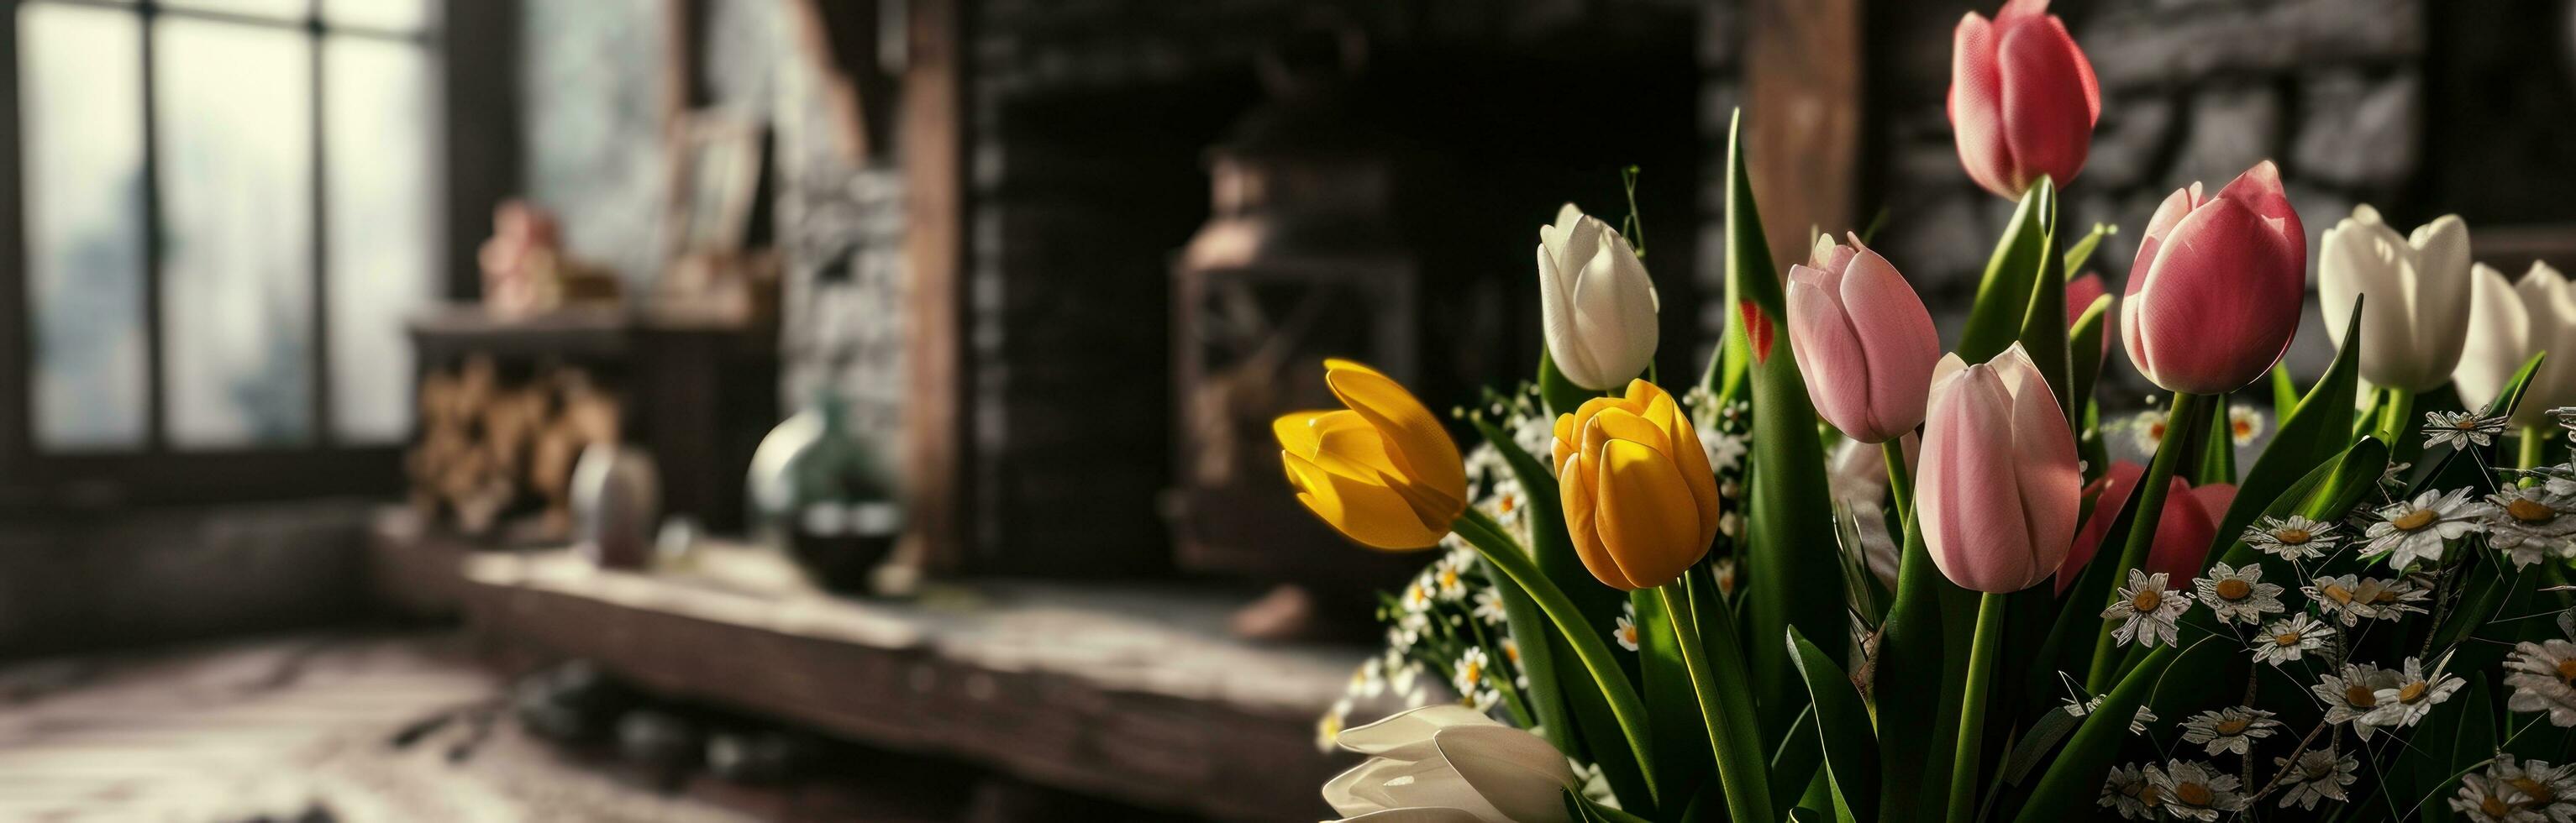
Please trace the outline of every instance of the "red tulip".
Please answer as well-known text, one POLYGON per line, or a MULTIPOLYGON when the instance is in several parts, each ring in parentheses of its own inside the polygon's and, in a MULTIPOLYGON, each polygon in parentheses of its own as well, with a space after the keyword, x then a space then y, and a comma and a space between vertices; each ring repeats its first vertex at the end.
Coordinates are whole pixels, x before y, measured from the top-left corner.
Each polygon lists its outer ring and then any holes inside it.
POLYGON ((2082 481, 2073 436, 2046 382, 2018 343, 1987 363, 1967 366, 1954 354, 1943 359, 1936 373, 1921 447, 1915 505, 1928 550, 1938 569, 1954 584, 1983 593, 2010 593, 2042 582, 2062 564, 2075 531, 2082 481))
MULTIPOLYGON (((2183 581, 2197 576, 2216 536, 2216 528, 2237 491, 2233 484, 2214 484, 2193 488, 2180 478, 2172 478, 2145 566, 2148 573, 2166 572, 2170 581, 2183 581)), ((2146 470, 2134 461, 2115 461, 2104 475, 2086 487, 2085 496, 2094 500, 2094 509, 2076 533, 2071 549, 2057 573, 2056 588, 2061 595, 2099 550, 2110 525, 2139 484, 2146 470)))
POLYGON ((1953 78, 1947 105, 1963 167, 1979 185, 2000 196, 2015 200, 2043 174, 2063 186, 2082 170, 2100 108, 2099 86, 2089 62, 2057 16, 2047 14, 2047 0, 2009 0, 1991 22, 1974 12, 1966 13, 1954 32, 1953 78))
POLYGON ((1933 371, 1940 358, 1939 334, 1919 297, 1893 265, 1850 234, 1850 245, 1833 244, 1828 236, 1818 236, 1809 263, 1791 266, 1786 298, 1792 350, 1818 413, 1843 433, 1865 443, 1884 443, 1910 432, 1922 420, 1933 371))
POLYGON ((2275 166, 2267 159, 2245 172, 2212 197, 2204 198, 2199 182, 2173 193, 2151 217, 2129 275, 2121 308, 2121 332, 2129 355, 2138 370, 2156 385, 2175 392, 2215 394, 2237 389, 2266 374, 2286 351, 2301 315, 2307 251, 2302 224, 2285 195, 2275 166))

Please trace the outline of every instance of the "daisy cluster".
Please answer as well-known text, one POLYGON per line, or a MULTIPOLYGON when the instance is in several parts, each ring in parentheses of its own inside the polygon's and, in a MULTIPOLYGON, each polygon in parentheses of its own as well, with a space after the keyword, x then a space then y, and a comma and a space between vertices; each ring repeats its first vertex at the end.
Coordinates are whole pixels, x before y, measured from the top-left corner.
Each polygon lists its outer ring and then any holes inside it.
MULTIPOLYGON (((2261 517, 2238 538, 2266 558, 2238 566, 2214 562, 2199 577, 2179 581, 2167 573, 2133 570, 2101 616, 2115 625, 2113 639, 2122 646, 2178 645, 2184 623, 2242 642, 2253 663, 2300 682, 2318 723, 2302 735, 2253 703, 2256 682, 2248 680, 2244 704, 2203 712, 2179 723, 2178 737, 2156 761, 2122 765, 2110 771, 2097 802, 2123 819, 2217 820, 2261 805, 2312 810, 2321 802, 2352 800, 2349 788, 2375 762, 2406 748, 2405 742, 2371 745, 2419 724, 2470 681, 2446 670, 2458 647, 2401 647, 2391 641, 2425 634, 2401 622, 2419 614, 2439 622, 2461 607, 2467 575, 2482 557, 2495 574, 2518 575, 2547 559, 2576 560, 2576 464, 2487 474, 2506 479, 2485 489, 2413 489, 2387 478, 2380 500, 2348 521, 2321 521, 2295 515, 2261 517), (2359 659, 2363 650, 2398 650, 2373 662, 2359 659), (2383 643, 2363 643, 2376 627, 2383 643), (2263 750, 2266 745, 2287 746, 2286 755, 2263 750)), ((2525 823, 2576 823, 2576 764, 2557 765, 2501 754, 2461 777, 2448 808, 2464 820, 2525 823)), ((2576 639, 2518 641, 2489 680, 2507 688, 2506 710, 2543 715, 2523 727, 2576 727, 2576 639)), ((2427 449, 2489 447, 2505 425, 2501 418, 2459 412, 2426 414, 2427 449)), ((2560 633, 2575 639, 2576 610, 2560 616, 2560 633)), ((2145 735, 2156 718, 2143 710, 2130 732, 2145 735)), ((2065 710, 2080 718, 2098 701, 2071 700, 2065 710)), ((2144 416, 2134 426, 2160 423, 2144 416)))

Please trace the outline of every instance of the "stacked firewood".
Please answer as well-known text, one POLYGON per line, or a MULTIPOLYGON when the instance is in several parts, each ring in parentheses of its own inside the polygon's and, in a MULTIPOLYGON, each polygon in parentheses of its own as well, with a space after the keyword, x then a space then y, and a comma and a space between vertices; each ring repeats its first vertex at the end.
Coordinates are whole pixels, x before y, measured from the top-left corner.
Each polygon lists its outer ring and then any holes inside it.
POLYGON ((617 443, 620 435, 620 403, 614 394, 597 386, 587 373, 568 367, 544 368, 525 380, 506 381, 490 358, 471 358, 452 368, 431 370, 423 376, 419 390, 421 435, 407 457, 414 507, 469 534, 489 534, 508 517, 531 513, 528 537, 551 540, 569 532, 569 479, 580 452, 591 443, 617 443))

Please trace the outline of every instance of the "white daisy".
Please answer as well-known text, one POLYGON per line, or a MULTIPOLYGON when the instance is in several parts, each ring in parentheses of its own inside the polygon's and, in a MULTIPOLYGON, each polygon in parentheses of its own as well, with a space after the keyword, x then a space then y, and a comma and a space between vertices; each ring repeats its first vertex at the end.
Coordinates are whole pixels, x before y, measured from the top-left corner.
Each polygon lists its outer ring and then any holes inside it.
POLYGON ((1376 698, 1386 691, 1385 661, 1378 657, 1371 657, 1354 671, 1346 687, 1345 697, 1376 698))
POLYGON ((2202 712, 2185 721, 2183 737, 2184 742, 2205 744, 2206 753, 2212 755, 2228 752, 2242 755, 2248 752, 2253 740, 2270 737, 2281 724, 2272 718, 2272 712, 2241 706, 2202 712))
POLYGON ((2343 667, 2339 674, 2325 675, 2310 689, 2327 708, 2323 720, 2328 723, 2351 722, 2356 735, 2365 742, 2373 736, 2375 729, 2368 717, 2380 707, 2379 694, 2382 688, 2394 689, 2399 672, 2381 669, 2368 663, 2352 663, 2343 667))
POLYGON ((1406 612, 1417 613, 1427 611, 1436 599, 1436 582, 1428 571, 1408 584, 1399 596, 1399 603, 1406 612))
POLYGON ((1427 695, 1422 683, 1422 675, 1427 672, 1423 664, 1417 661, 1409 661, 1391 669, 1389 676, 1389 691, 1408 706, 1419 706, 1425 702, 1427 695))
POLYGON ((2487 496, 2487 520, 2491 546, 2504 551, 2517 567, 2527 567, 2538 562, 2545 556, 2564 558, 2576 557, 2576 495, 2554 493, 2544 486, 2508 489, 2487 496))
POLYGON ((1738 585, 1738 569, 1736 561, 1731 557, 1722 557, 1711 562, 1714 579, 1720 595, 1731 598, 1735 595, 1738 585))
POLYGON ((2144 646, 2178 645, 2176 620, 2189 608, 2192 601, 2183 591, 2166 589, 2167 573, 2148 574, 2141 569, 2130 569, 2129 585, 2118 590, 2119 600, 2101 612, 2101 618, 2123 620, 2113 634, 2115 642, 2125 645, 2133 639, 2144 646))
POLYGON ((2350 755, 2328 750, 2308 750, 2299 754, 2295 763, 2287 758, 2274 757, 2273 761, 2281 773, 2278 779, 2285 790, 2277 806, 2285 808, 2295 804, 2304 809, 2312 811, 2320 800, 2348 801, 2349 797, 2344 788, 2357 780, 2358 759, 2350 755))
POLYGON ((2316 521, 2296 514, 2283 517, 2265 517, 2248 527, 2242 539, 2257 550, 2293 561, 2318 558, 2327 555, 2341 540, 2336 523, 2316 521))
POLYGON ((1410 612, 1400 616, 1387 629, 1387 644, 1391 654, 1400 656, 1411 651, 1430 628, 1430 623, 1427 615, 1419 612, 1410 612))
POLYGON ((1634 619, 1634 605, 1626 605, 1624 613, 1616 618, 1613 634, 1615 640, 1623 648, 1629 651, 1637 651, 1640 646, 1640 634, 1634 619))
POLYGON ((2539 643, 2519 642, 2507 658, 2504 684, 2513 690, 2506 707, 2515 712, 2548 712, 2550 722, 2557 727, 2576 726, 2576 643, 2560 639, 2552 639, 2539 643))
POLYGON ((2448 801, 2451 808, 2475 823, 2550 823, 2545 815, 2531 807, 2532 800, 2510 785, 2496 781, 2483 774, 2467 774, 2460 777, 2461 784, 2457 796, 2448 801))
POLYGON ((1473 697, 1480 691, 1492 688, 1488 680, 1491 660, 1486 651, 1480 646, 1468 646, 1452 667, 1452 684, 1461 695, 1473 697))
POLYGON ((2337 633, 2333 627, 2300 613, 2272 622, 2251 642, 2255 661, 2279 666, 2283 663, 2300 660, 2305 652, 2321 648, 2337 633))
POLYGON ((2123 820, 2154 820, 2162 815, 2162 792, 2146 775, 2159 771, 2155 765, 2147 764, 2142 767, 2127 765, 2114 767, 2108 774, 2097 805, 2113 809, 2123 820))
POLYGON ((2375 694, 2377 705, 2362 722, 2393 729, 2413 726, 2466 683, 2464 679, 2444 672, 2438 666, 2427 675, 2416 657, 2409 657, 2404 660, 2393 685, 2379 687, 2375 694))
POLYGON ((2426 422, 2422 431, 2426 438, 2425 447, 2430 448, 2448 444, 2457 449, 2464 449, 2471 445, 2482 447, 2488 446, 2506 430, 2507 419, 2500 415, 2491 417, 2468 411, 2437 411, 2425 413, 2426 422))
POLYGON ((1746 436, 1698 427, 1697 432, 1706 458, 1714 472, 1734 472, 1740 467, 1742 459, 1749 450, 1746 436))
POLYGON ((2382 507, 2373 513, 2380 519, 2370 524, 2365 533, 2368 542, 2362 553, 2365 558, 2387 555, 2390 568, 2404 570, 2417 559, 2439 561, 2444 557, 2445 542, 2484 529, 2481 520, 2485 507, 2468 499, 2469 489, 2463 488, 2449 491, 2428 490, 2413 499, 2382 507))
MULTIPOLYGON (((2150 707, 2142 704, 2134 711, 2127 730, 2133 735, 2143 734, 2150 723, 2156 722, 2159 718, 2150 707)), ((2072 717, 2083 718, 2099 707, 2104 699, 2103 695, 2097 695, 2081 703, 2070 697, 2065 699, 2065 704, 2062 708, 2072 717)))
POLYGON ((2170 760, 2162 771, 2150 775, 2161 794, 2165 812, 2176 818, 2215 822, 2222 813, 2243 810, 2249 803, 2238 791, 2240 779, 2204 762, 2196 761, 2170 760))
POLYGON ((1507 636, 1500 637, 1498 644, 1504 658, 1514 673, 1515 688, 1526 689, 1530 686, 1522 660, 1520 648, 1515 637, 1507 636))
POLYGON ((2568 823, 2576 818, 2576 765, 2554 765, 2541 760, 2519 760, 2511 754, 2500 754, 2485 772, 2488 780, 2511 787, 2524 796, 2530 810, 2542 813, 2553 823, 2568 823))
POLYGON ((2158 448, 2164 437, 2169 418, 2167 411, 2157 409, 2149 409, 2140 412, 2131 418, 2125 426, 2131 433, 2133 442, 2139 452, 2152 455, 2158 448))
POLYGON ((2409 580, 2384 580, 2377 578, 2362 578, 2355 575, 2318 577, 2313 584, 2302 588, 2302 593, 2317 604, 2321 611, 2336 618, 2348 628, 2365 619, 2397 620, 2407 613, 2426 613, 2418 602, 2429 598, 2430 594, 2409 580))
POLYGON ((1489 627, 1503 624, 1508 619, 1503 604, 1496 589, 1478 589, 1473 596, 1474 606, 1471 614, 1489 627))
POLYGON ((2192 582, 2198 598, 2212 610, 2221 623, 2236 622, 2259 625, 2263 614, 2283 612, 2284 608, 2278 597, 2285 589, 2280 585, 2260 582, 2263 570, 2259 564, 2249 563, 2237 569, 2221 562, 2212 566, 2207 575, 2192 582))
POLYGON ((1320 751, 1330 754, 1336 751, 1340 733, 1346 728, 1348 714, 1352 707, 1352 702, 1347 696, 1333 703, 1326 713, 1317 719, 1315 744, 1320 751))
POLYGON ((1454 560, 1454 556, 1444 556, 1435 561, 1428 575, 1434 595, 1441 601, 1458 602, 1465 598, 1467 589, 1464 574, 1465 565, 1454 560))
POLYGON ((2227 412, 2231 439, 2234 445, 2241 446, 2249 445, 2263 432, 2265 423, 2263 414, 2247 404, 2232 404, 2227 412))

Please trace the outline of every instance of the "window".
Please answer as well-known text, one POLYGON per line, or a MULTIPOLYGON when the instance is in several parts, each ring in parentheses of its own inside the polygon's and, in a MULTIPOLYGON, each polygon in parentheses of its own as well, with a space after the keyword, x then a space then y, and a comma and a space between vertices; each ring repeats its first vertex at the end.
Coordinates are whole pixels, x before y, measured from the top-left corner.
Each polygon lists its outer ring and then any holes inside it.
POLYGON ((411 429, 412 366, 402 316, 441 291, 445 251, 433 0, 18 0, 14 5, 15 150, 20 277, 12 297, 26 320, 13 364, 19 431, 7 433, 21 462, 142 489, 177 474, 223 478, 237 496, 258 496, 264 475, 330 472, 365 464, 391 477, 391 450, 411 429))

